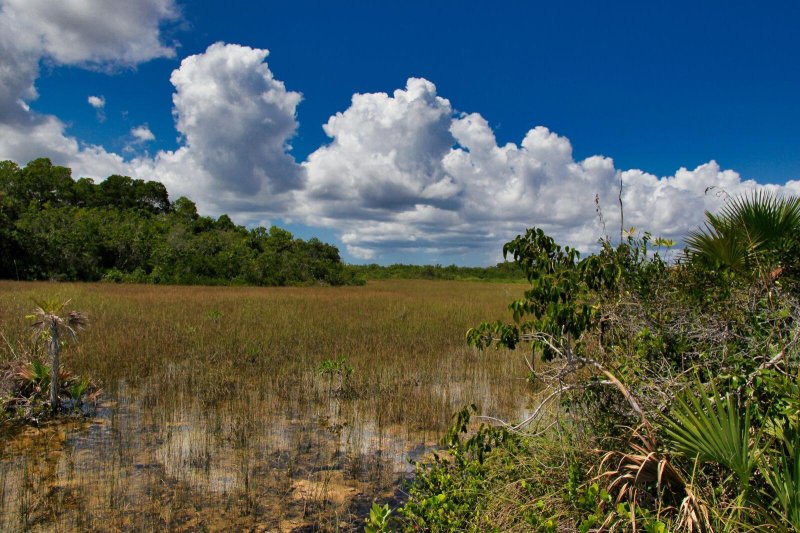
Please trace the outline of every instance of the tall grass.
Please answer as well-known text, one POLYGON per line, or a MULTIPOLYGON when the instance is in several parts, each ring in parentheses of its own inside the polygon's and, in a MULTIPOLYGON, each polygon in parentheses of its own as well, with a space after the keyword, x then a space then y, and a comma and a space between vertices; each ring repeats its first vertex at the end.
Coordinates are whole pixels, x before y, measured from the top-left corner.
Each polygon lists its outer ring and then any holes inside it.
POLYGON ((451 413, 467 403, 476 403, 484 413, 514 418, 526 407, 524 361, 503 350, 479 353, 464 346, 464 331, 482 320, 505 317, 507 302, 519 296, 525 286, 458 282, 384 281, 361 287, 329 288, 218 288, 0 282, 0 360, 18 357, 31 338, 24 316, 36 298, 71 299, 73 308, 88 312, 91 324, 78 343, 64 348, 63 365, 100 383, 105 391, 97 416, 92 422, 9 433, 0 442, 0 530, 45 529, 247 529, 261 524, 280 531, 311 525, 326 530, 356 528, 373 498, 389 499, 397 490, 397 480, 409 472, 408 457, 429 447, 447 427, 451 413), (328 377, 319 372, 321 362, 342 358, 353 368, 346 393, 334 394, 328 377))

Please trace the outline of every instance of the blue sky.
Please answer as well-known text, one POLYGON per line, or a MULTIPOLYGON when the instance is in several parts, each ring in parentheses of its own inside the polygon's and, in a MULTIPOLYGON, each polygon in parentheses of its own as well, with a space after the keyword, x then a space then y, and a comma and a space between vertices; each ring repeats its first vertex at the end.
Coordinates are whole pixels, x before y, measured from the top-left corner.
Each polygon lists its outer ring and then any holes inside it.
MULTIPOLYGON (((99 179, 115 171, 165 182, 173 195, 188 194, 210 215, 228 211, 240 224, 277 223, 304 237, 315 235, 339 245, 347 261, 488 264, 498 259, 501 242, 532 225, 541 225, 564 241, 586 248, 601 235, 592 204, 598 194, 609 224, 615 223, 613 183, 626 182, 626 220, 673 238, 701 222, 703 210, 716 207, 720 199, 701 194, 710 185, 737 193, 762 185, 790 195, 800 192, 800 65, 796 29, 800 20, 800 3, 492 2, 296 2, 65 1, 59 17, 48 13, 46 0, 4 0, 2 15, 11 31, 39 37, 29 44, 0 42, 0 50, 9 63, 38 67, 33 74, 6 74, 4 97, 11 103, 15 88, 33 84, 39 96, 17 95, 30 108, 6 112, 6 132, 39 139, 36 153, 99 179), (118 15, 114 32, 99 32, 111 12, 118 15), (181 87, 170 81, 174 70, 187 74, 181 87), (88 96, 103 97, 102 109, 88 105, 88 96), (151 134, 136 139, 132 132, 145 126, 151 134), (384 95, 355 102, 353 94, 384 95), (197 88, 207 85, 219 89, 211 94, 197 88), (248 51, 270 50, 265 59, 248 51), (328 119, 343 114, 335 126, 328 119)), ((0 157, 24 163, 33 153, 8 139, 0 142, 0 157)))

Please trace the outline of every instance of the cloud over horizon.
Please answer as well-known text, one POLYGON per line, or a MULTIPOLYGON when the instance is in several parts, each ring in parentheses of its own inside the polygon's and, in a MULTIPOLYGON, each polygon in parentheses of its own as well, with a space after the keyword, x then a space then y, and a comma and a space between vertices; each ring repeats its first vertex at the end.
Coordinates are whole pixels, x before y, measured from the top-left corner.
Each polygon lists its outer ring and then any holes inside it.
MULTIPOLYGON (((352 257, 376 261, 391 253, 418 253, 457 258, 471 254, 488 263, 498 258, 502 243, 535 224, 561 241, 583 249, 592 248, 603 231, 595 211, 597 197, 609 233, 615 235, 619 227, 618 197, 621 180, 626 227, 635 226, 675 240, 702 222, 704 210, 717 208, 723 199, 705 191, 712 186, 733 195, 755 188, 766 188, 781 194, 800 194, 800 180, 763 186, 711 161, 692 169, 680 168, 671 176, 656 176, 639 169, 617 169, 611 157, 596 155, 576 161, 570 140, 542 126, 532 127, 518 143, 499 144, 489 122, 478 112, 457 109, 429 80, 413 77, 391 93, 354 93, 348 108, 335 112, 322 127, 330 141, 298 162, 291 153, 291 143, 299 128, 298 109, 303 96, 275 77, 266 61, 269 50, 215 42, 203 52, 186 57, 172 73, 174 121, 180 137, 178 148, 129 158, 66 135, 64 124, 55 116, 36 113, 28 105, 35 100, 40 61, 110 72, 157 58, 176 56, 176 44, 164 42, 160 26, 181 16, 173 0, 114 1, 115 20, 101 29, 99 1, 66 0, 51 10, 45 0, 4 0, 0 5, 0 50, 7 63, 0 67, 0 158, 24 163, 39 156, 73 168, 76 175, 102 178, 118 173, 164 182, 173 197, 187 195, 209 214, 230 213, 239 223, 279 218, 334 230, 352 257)), ((130 135, 139 146, 156 138, 146 123, 130 129, 130 135)), ((106 99, 92 95, 86 101, 100 113, 106 99)))
POLYGON ((309 186, 298 194, 307 223, 337 228, 351 256, 371 260, 390 250, 454 255, 481 251, 488 262, 498 258, 502 244, 532 225, 542 227, 558 240, 586 250, 594 247, 603 230, 596 212, 598 201, 608 232, 614 234, 620 223, 618 197, 621 180, 625 227, 635 226, 677 240, 703 221, 704 211, 717 209, 722 201, 718 195, 704 193, 711 186, 733 195, 762 186, 783 194, 800 194, 800 182, 792 181, 783 186, 760 185, 731 170, 722 170, 714 160, 690 170, 681 167, 673 176, 658 177, 640 170, 617 170, 611 158, 598 155, 575 161, 570 140, 542 126, 531 128, 519 144, 498 145, 493 130, 479 113, 455 113, 448 100, 437 95, 434 83, 411 77, 405 90, 396 90, 392 96, 382 93, 354 95, 350 108, 333 116, 324 128, 333 141, 312 153, 304 164, 309 173, 309 186))
MULTIPOLYGON (((31 110, 29 104, 38 97, 35 85, 41 61, 109 72, 122 68, 131 68, 142 62, 161 57, 175 57, 175 46, 162 44, 160 28, 163 23, 178 18, 179 13, 174 0, 143 0, 136 2, 125 0, 65 0, 55 3, 44 0, 3 0, 0 4, 0 56, 4 57, 0 69, 0 157, 22 162, 44 156, 51 157, 56 163, 72 166, 79 175, 106 177, 111 174, 129 172, 129 167, 120 155, 106 151, 102 146, 84 144, 65 133, 66 125, 55 116, 39 114, 31 110)), ((86 101, 101 113, 105 100, 91 98, 86 101)))

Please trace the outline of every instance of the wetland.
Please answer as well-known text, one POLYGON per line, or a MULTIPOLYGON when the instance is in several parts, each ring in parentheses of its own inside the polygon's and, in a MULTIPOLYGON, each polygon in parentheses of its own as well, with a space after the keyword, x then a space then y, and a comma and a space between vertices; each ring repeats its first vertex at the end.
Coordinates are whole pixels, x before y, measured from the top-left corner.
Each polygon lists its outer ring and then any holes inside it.
POLYGON ((249 288, 0 282, 0 359, 7 362, 30 356, 32 341, 27 314, 38 298, 58 298, 89 315, 90 325, 62 353, 63 364, 78 375, 89 376, 104 390, 86 417, 63 423, 46 422, 20 427, 7 424, 0 439, 0 530, 7 531, 197 531, 359 531, 372 502, 403 501, 403 481, 413 475, 413 463, 435 449, 453 414, 467 404, 475 404, 481 414, 510 418, 521 417, 528 405, 525 361, 503 349, 479 352, 465 345, 465 330, 484 320, 505 318, 508 302, 522 294, 523 284, 396 280, 371 282, 362 287, 249 288))

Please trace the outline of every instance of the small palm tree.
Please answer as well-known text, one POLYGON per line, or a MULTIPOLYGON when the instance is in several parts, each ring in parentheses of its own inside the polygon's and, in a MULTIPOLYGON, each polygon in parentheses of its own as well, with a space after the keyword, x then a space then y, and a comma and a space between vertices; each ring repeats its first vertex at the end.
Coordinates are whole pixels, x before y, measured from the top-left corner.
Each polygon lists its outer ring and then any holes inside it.
POLYGON ((50 399, 52 412, 57 412, 60 406, 58 393, 60 385, 59 380, 60 363, 59 358, 61 347, 61 332, 65 333, 73 339, 77 339, 76 332, 88 324, 88 317, 83 312, 73 311, 63 314, 65 308, 70 300, 60 304, 55 301, 36 302, 37 306, 29 317, 35 319, 32 327, 38 336, 46 338, 48 342, 48 349, 51 360, 50 399))
POLYGON ((768 260, 761 266, 778 267, 785 266, 780 264, 796 243, 800 230, 800 196, 781 197, 763 190, 731 199, 718 214, 706 213, 705 227, 689 232, 686 243, 690 253, 709 262, 719 268, 739 271, 751 268, 757 262, 768 260))

